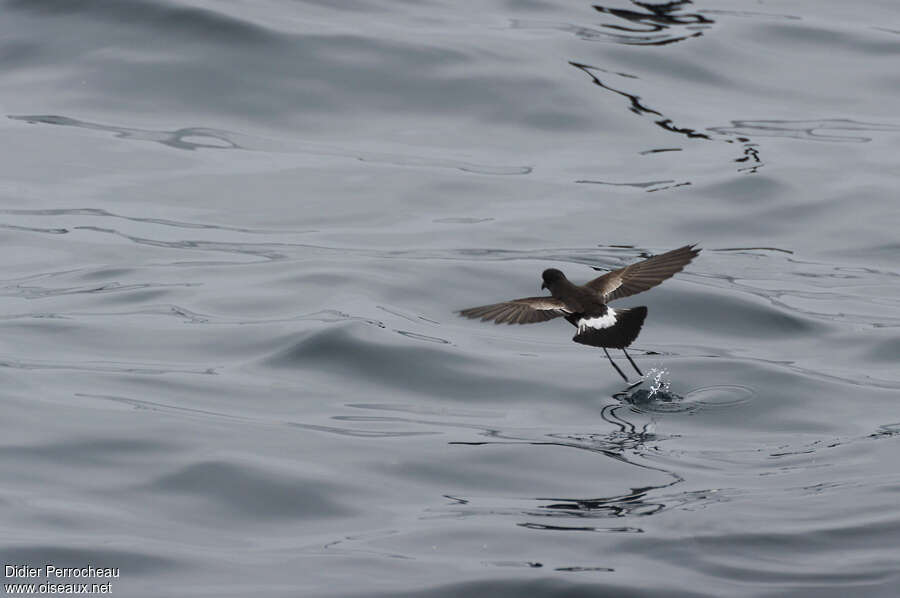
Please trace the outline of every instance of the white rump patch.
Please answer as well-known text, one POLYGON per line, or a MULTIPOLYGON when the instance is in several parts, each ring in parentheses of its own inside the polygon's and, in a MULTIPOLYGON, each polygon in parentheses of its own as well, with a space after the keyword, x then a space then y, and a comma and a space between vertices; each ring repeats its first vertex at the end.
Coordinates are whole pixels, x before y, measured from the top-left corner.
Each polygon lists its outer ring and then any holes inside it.
POLYGON ((583 333, 587 328, 598 329, 604 329, 614 326, 617 322, 615 309, 607 308, 607 312, 603 316, 588 318, 582 318, 578 320, 577 325, 578 334, 583 333))

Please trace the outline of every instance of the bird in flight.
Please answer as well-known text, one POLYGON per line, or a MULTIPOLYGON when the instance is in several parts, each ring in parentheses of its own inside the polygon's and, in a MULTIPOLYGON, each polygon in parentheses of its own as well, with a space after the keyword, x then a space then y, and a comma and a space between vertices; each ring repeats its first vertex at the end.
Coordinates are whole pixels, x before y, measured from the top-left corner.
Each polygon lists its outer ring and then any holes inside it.
POLYGON ((582 285, 573 284, 558 268, 544 270, 542 289, 550 290, 551 296, 529 297, 461 310, 459 314, 466 317, 508 324, 527 324, 547 321, 561 316, 576 327, 576 333, 572 340, 578 343, 602 348, 615 370, 628 382, 628 378, 610 357, 607 348, 621 349, 639 376, 644 376, 625 349, 637 338, 647 314, 646 306, 621 309, 614 309, 606 304, 615 300, 640 293, 658 285, 684 268, 701 251, 691 244, 607 273, 582 285))

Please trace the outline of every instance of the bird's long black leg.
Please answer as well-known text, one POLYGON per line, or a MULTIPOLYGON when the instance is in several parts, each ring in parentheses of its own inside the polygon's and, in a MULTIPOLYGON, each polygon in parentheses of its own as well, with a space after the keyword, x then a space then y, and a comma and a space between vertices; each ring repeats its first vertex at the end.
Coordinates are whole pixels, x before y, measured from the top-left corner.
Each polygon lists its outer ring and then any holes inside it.
POLYGON ((602 347, 607 357, 614 368, 627 383, 628 379, 627 377, 612 359, 605 347, 602 347))
POLYGON ((627 352, 627 350, 623 348, 623 353, 624 351, 625 355, 638 374, 639 376, 643 377, 644 375, 635 363, 627 352))

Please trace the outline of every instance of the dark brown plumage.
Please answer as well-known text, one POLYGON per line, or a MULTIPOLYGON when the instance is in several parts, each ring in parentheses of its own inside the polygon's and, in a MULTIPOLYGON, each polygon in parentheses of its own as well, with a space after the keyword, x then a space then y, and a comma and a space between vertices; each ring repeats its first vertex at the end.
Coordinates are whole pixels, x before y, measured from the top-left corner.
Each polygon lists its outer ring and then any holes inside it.
MULTIPOLYGON (((551 297, 529 297, 461 310, 460 314, 466 317, 508 324, 526 324, 546 321, 562 316, 578 328, 573 338, 574 342, 605 348, 619 348, 623 350, 633 342, 640 331, 647 313, 646 307, 615 310, 607 306, 609 302, 643 292, 658 285, 684 268, 701 251, 691 244, 610 272, 579 286, 572 283, 557 269, 544 270, 542 288, 550 289, 551 297)), ((640 375, 639 370, 626 351, 626 356, 640 375)), ((622 376, 627 378, 610 358, 611 363, 622 376)))
POLYGON ((471 318, 479 318, 483 321, 492 321, 496 324, 504 323, 509 324, 522 324, 543 322, 566 314, 563 303, 551 297, 528 297, 490 305, 466 309, 458 312, 462 315, 471 318))
POLYGON ((689 245, 661 254, 608 273, 589 282, 585 285, 601 294, 606 303, 642 292, 654 287, 683 269, 701 250, 692 245, 689 245))

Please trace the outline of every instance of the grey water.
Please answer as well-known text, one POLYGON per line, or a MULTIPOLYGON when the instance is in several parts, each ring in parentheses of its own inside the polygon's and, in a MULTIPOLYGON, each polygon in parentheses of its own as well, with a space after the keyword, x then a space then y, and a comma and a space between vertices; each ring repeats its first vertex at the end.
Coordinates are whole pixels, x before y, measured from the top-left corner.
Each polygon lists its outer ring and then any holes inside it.
MULTIPOLYGON (((654 2, 315 0, 0 0, 0 560, 6 566, 119 568, 110 590, 118 596, 492 597, 900 596, 900 207, 900 7, 891 0, 733 0, 654 2), (457 317, 462 308, 540 294, 541 270, 556 266, 577 282, 690 242, 704 249, 687 269, 657 288, 616 305, 648 305, 649 315, 631 353, 649 380, 629 391, 598 349, 571 343, 572 328, 561 320, 530 326, 494 326, 457 317)), ((3 583, 105 581, 12 576, 3 583)))

